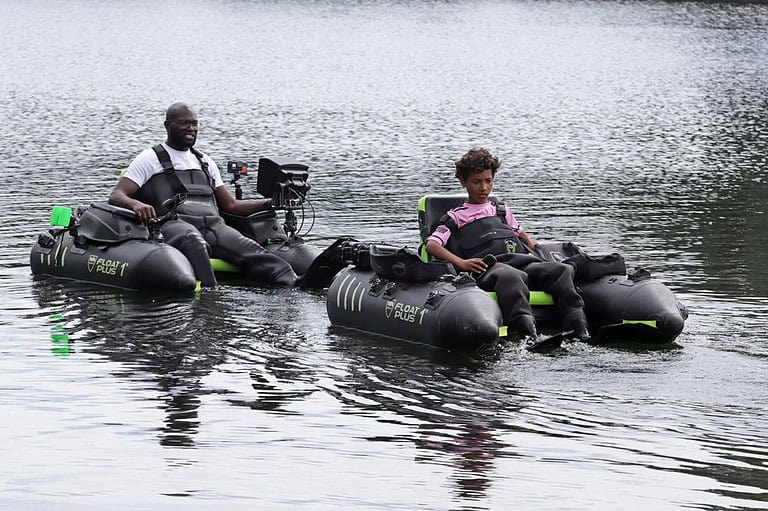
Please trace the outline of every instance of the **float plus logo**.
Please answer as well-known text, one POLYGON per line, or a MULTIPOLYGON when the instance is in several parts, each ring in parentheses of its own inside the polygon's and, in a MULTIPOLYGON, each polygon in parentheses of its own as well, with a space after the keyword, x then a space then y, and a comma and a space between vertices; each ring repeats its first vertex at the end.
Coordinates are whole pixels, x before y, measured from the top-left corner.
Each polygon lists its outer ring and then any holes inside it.
POLYGON ((397 302, 393 299, 394 300, 390 300, 386 303, 385 310, 385 314, 388 319, 391 318, 392 313, 395 305, 397 302))
POLYGON ((385 314, 388 319, 398 320, 410 323, 416 323, 421 324, 424 316, 426 314, 427 310, 421 307, 405 303, 392 299, 387 302, 385 308, 385 314))
POLYGON ((87 266, 88 271, 92 273, 101 273, 107 275, 123 277, 126 269, 129 263, 120 261, 103 258, 96 255, 90 255, 88 259, 87 266))

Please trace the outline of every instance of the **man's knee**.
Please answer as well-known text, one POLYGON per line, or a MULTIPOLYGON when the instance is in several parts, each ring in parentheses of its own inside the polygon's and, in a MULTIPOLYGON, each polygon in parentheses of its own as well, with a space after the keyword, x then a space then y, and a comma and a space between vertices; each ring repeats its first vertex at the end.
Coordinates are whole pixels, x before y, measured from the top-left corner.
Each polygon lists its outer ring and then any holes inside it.
POLYGON ((212 250, 210 246, 199 231, 195 227, 189 229, 177 236, 173 243, 178 248, 183 252, 190 251, 204 251, 209 258, 212 254, 212 250))
POLYGON ((197 229, 193 228, 186 231, 176 239, 181 248, 198 249, 205 250, 210 258, 211 252, 211 248, 202 235, 197 229))
POLYGON ((258 242, 244 235, 232 227, 222 223, 209 228, 207 232, 208 236, 206 237, 215 250, 230 254, 232 256, 244 256, 248 257, 249 254, 259 254, 267 252, 258 242))

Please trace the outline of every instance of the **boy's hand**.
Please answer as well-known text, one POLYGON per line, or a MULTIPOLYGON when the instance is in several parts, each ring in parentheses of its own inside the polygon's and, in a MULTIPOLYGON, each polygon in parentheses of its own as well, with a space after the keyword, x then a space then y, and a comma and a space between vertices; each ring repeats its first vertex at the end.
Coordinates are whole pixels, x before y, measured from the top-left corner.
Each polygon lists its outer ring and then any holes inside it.
POLYGON ((473 258, 469 259, 462 259, 458 266, 460 270, 465 271, 471 273, 481 273, 485 271, 487 267, 487 265, 482 259, 478 258, 473 258))

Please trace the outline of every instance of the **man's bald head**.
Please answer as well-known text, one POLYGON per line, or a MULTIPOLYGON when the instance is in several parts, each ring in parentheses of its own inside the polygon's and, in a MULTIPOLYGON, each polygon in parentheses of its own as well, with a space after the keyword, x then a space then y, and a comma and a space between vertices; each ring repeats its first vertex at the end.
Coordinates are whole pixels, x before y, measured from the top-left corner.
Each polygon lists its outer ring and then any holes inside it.
POLYGON ((190 113, 195 113, 193 109, 190 106, 183 102, 176 102, 170 105, 166 111, 166 115, 165 119, 166 123, 172 121, 178 117, 185 114, 190 113))

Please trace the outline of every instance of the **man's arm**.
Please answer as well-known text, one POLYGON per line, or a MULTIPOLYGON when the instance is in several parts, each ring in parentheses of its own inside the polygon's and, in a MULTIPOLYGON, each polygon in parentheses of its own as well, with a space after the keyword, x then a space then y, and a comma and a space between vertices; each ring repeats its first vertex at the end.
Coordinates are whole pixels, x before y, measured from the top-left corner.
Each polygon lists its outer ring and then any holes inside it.
POLYGON ((242 216, 248 216, 254 213, 267 210, 272 208, 272 199, 238 200, 233 197, 225 186, 218 186, 215 190, 215 197, 220 210, 230 214, 242 216))
POLYGON ((108 202, 113 205, 131 210, 136 214, 140 222, 145 223, 150 219, 156 217, 156 212, 152 206, 144 203, 132 198, 139 189, 138 185, 129 178, 121 177, 117 184, 111 193, 108 202))
POLYGON ((450 263, 460 270, 473 273, 481 273, 488 267, 482 259, 478 258, 464 259, 454 254, 446 248, 434 240, 428 240, 426 244, 426 251, 432 256, 450 263))

